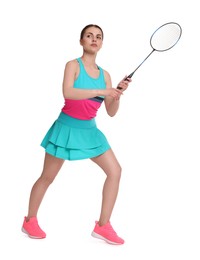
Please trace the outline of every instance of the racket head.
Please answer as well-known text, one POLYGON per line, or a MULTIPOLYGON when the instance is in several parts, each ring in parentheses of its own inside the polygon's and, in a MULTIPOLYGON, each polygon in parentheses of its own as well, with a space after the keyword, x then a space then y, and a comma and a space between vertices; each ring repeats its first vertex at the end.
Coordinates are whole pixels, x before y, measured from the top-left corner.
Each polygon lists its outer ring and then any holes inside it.
POLYGON ((153 49, 153 50, 158 51, 160 52, 169 50, 170 49, 176 45, 180 38, 182 34, 182 29, 180 25, 178 23, 174 22, 168 22, 159 27, 152 35, 150 39, 150 44, 153 49))

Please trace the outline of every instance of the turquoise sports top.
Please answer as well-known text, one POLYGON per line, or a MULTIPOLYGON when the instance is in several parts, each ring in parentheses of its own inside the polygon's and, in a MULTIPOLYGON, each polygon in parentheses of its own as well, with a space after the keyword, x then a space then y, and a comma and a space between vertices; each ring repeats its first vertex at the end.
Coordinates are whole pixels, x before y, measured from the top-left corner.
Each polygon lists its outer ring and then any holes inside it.
MULTIPOLYGON (((95 96, 97 97, 87 99, 75 100, 69 99, 65 99, 65 103, 63 109, 62 107, 62 112, 72 117, 80 119, 87 120, 91 119, 95 117, 99 108, 104 100, 104 96, 95 96)), ((79 74, 77 78, 74 82, 74 88, 85 89, 106 89, 106 85, 104 75, 103 69, 101 67, 97 66, 100 72, 98 77, 97 78, 93 78, 89 76, 85 69, 82 61, 81 58, 77 58, 77 60, 79 64, 80 70, 79 74)))

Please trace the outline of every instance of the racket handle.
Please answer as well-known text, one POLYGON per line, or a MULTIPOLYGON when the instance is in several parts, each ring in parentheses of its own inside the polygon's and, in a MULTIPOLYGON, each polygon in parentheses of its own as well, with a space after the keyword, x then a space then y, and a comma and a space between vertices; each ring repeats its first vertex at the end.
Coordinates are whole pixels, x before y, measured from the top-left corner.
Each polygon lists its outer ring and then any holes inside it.
POLYGON ((132 73, 127 76, 126 81, 127 79, 128 78, 132 78, 132 77, 135 72, 134 70, 132 73))
MULTIPOLYGON (((133 73, 132 73, 127 77, 125 79, 127 82, 127 79, 132 77, 133 75, 133 73)), ((118 86, 117 85, 117 89, 122 90, 122 88, 118 86)))

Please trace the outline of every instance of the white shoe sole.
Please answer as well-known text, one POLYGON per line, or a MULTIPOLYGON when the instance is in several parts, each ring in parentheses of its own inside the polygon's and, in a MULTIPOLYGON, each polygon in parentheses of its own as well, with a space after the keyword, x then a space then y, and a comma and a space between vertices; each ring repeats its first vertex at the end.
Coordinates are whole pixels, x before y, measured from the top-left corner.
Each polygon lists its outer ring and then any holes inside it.
POLYGON ((97 238, 103 240, 108 243, 110 244, 117 245, 122 245, 122 243, 117 243, 109 240, 102 236, 98 234, 93 231, 91 234, 94 238, 97 238))
POLYGON ((45 237, 39 237, 30 235, 22 226, 21 231, 26 234, 31 238, 36 239, 42 239, 45 237))

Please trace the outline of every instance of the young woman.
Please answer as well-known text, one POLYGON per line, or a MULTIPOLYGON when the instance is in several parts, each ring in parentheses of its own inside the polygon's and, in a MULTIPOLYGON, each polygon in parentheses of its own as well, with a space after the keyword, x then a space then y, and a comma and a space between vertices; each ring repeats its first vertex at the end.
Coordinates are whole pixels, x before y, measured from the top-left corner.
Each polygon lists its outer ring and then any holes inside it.
POLYGON ((111 216, 118 192, 121 174, 121 167, 105 136, 97 127, 95 121, 96 114, 100 106, 104 101, 106 110, 109 116, 114 116, 118 111, 121 94, 126 90, 131 79, 126 79, 126 77, 118 83, 118 88, 113 88, 109 73, 97 65, 95 60, 98 52, 101 49, 103 41, 103 31, 98 25, 90 24, 83 28, 80 38, 80 43, 83 48, 83 55, 79 58, 67 62, 64 73, 63 86, 63 94, 65 103, 57 119, 50 128, 42 141, 41 145, 45 150, 45 156, 43 170, 41 175, 32 188, 30 196, 28 213, 24 220, 22 227, 22 231, 26 233, 32 238, 45 238, 46 234, 40 227, 38 223, 37 216, 38 210, 46 191, 57 175, 65 160, 77 160, 90 158, 95 163, 103 170, 106 175, 105 183, 103 187, 101 211, 98 221, 97 220, 91 236, 102 239, 111 244, 123 244, 124 240, 118 236, 111 225, 110 220, 111 216))

